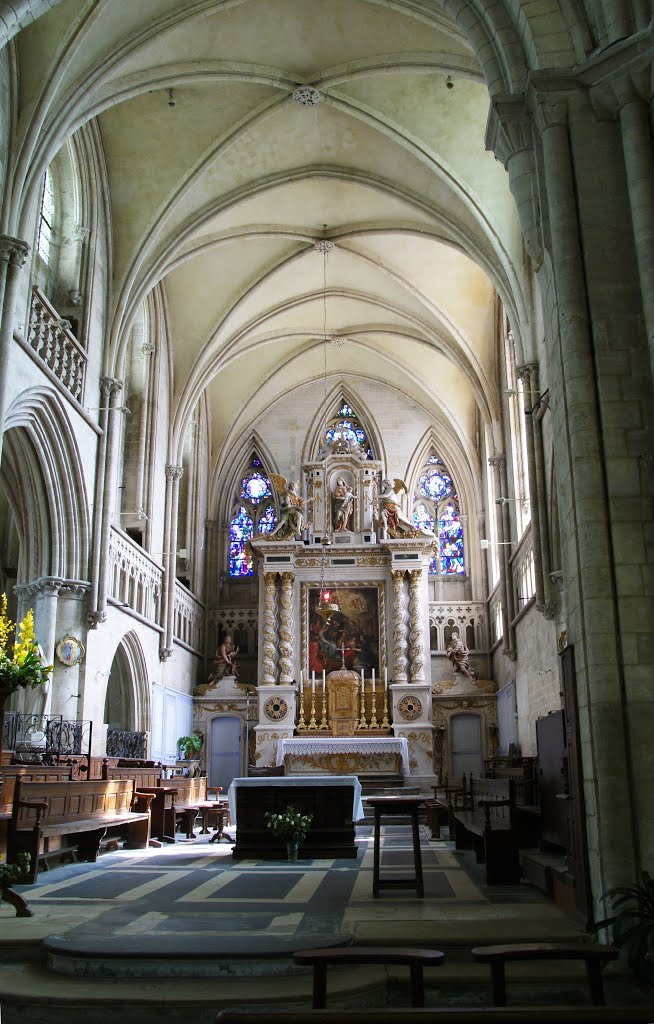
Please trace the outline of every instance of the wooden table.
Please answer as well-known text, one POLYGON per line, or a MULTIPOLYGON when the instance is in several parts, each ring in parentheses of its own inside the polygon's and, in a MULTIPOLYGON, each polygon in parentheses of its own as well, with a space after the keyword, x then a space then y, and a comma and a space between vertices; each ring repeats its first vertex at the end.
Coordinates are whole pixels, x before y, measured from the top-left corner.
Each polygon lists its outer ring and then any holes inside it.
POLYGON ((374 809, 375 820, 374 829, 374 851, 373 896, 377 897, 382 888, 415 888, 419 898, 424 898, 424 893, 419 828, 419 812, 424 807, 427 797, 412 795, 414 796, 384 796, 367 798, 366 803, 374 809), (410 818, 411 823, 415 872, 412 878, 396 878, 389 877, 382 879, 380 875, 381 817, 390 815, 410 818))

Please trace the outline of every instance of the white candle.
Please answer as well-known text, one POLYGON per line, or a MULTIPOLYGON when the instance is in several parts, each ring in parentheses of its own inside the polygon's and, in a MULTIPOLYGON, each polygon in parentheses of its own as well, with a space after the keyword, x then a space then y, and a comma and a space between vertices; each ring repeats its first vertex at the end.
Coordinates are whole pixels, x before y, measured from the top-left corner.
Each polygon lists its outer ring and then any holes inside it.
POLYGON ((327 670, 323 669, 323 678, 322 682, 323 688, 323 692, 325 691, 326 683, 326 671, 327 670))
POLYGON ((372 692, 374 695, 375 689, 375 671, 373 667, 372 672, 372 692))
POLYGON ((384 671, 384 683, 386 690, 388 687, 388 681, 387 668, 385 668, 384 671))
POLYGON ((365 686, 364 669, 362 667, 361 672, 361 689, 363 693, 365 686))
POLYGON ((312 695, 316 694, 315 693, 315 671, 316 670, 312 671, 312 678, 311 683, 312 695))

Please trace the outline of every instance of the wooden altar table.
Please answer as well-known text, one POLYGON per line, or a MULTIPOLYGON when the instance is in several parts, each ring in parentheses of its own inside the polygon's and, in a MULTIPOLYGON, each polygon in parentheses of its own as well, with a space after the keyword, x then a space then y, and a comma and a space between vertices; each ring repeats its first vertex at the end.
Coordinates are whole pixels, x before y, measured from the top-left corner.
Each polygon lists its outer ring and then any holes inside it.
POLYGON ((236 821, 236 843, 232 852, 235 859, 286 859, 286 847, 284 842, 272 834, 266 823, 265 811, 282 812, 291 805, 300 813, 313 815, 311 830, 300 849, 300 857, 347 858, 357 857, 354 822, 363 818, 364 813, 361 798, 361 785, 356 777, 285 776, 274 778, 237 778, 230 784, 228 795, 232 822, 236 821))
POLYGON ((318 775, 327 774, 336 776, 355 775, 373 776, 378 775, 410 775, 408 742, 405 737, 387 737, 302 737, 284 738, 279 741, 277 753, 277 765, 283 764, 287 773, 294 775, 318 775))

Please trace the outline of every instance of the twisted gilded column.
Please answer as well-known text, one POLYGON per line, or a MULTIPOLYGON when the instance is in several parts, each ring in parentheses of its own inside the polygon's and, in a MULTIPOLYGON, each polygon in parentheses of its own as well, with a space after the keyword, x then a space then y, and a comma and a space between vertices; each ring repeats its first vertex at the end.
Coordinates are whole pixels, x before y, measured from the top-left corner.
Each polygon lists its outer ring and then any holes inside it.
POLYGON ((421 611, 420 588, 422 577, 422 569, 409 570, 409 650, 411 682, 416 683, 424 682, 424 632, 421 611))
POLYGON ((280 683, 289 683, 293 681, 293 589, 295 577, 292 572, 283 572, 281 576, 279 626, 279 647, 280 657, 279 662, 280 674, 279 679, 280 683))
POLYGON ((262 684, 272 684, 276 682, 275 660, 276 646, 276 611, 275 607, 276 587, 276 573, 264 573, 264 606, 262 636, 262 684))
POLYGON ((395 671, 395 682, 407 682, 407 668, 406 631, 404 617, 404 603, 403 598, 405 570, 392 570, 391 574, 393 585, 393 652, 395 671))

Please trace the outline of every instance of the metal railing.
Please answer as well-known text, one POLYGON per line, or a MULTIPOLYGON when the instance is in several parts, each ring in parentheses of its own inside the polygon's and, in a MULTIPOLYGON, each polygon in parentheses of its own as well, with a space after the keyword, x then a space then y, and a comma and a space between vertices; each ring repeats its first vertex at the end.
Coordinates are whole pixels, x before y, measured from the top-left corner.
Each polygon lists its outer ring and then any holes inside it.
POLYGON ((91 720, 81 721, 69 721, 60 716, 27 715, 16 712, 7 712, 5 716, 3 744, 3 750, 13 751, 15 760, 25 763, 55 764, 62 760, 73 759, 86 759, 90 763, 92 724, 91 720))
POLYGON ((134 732, 109 728, 107 732, 106 747, 106 753, 108 757, 131 758, 146 758, 146 732, 134 732))

